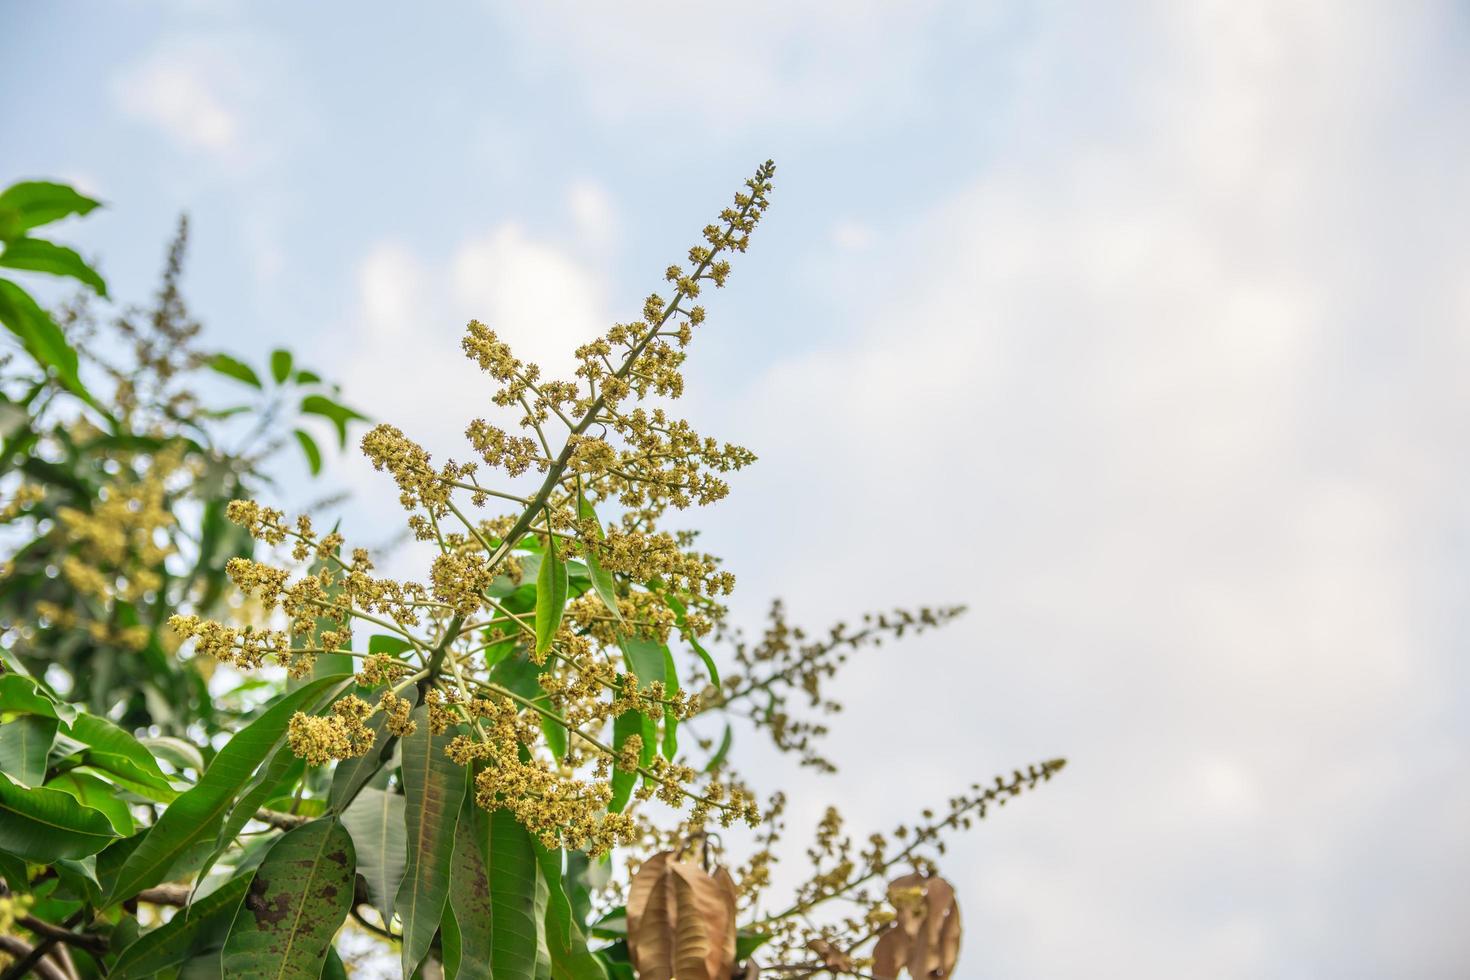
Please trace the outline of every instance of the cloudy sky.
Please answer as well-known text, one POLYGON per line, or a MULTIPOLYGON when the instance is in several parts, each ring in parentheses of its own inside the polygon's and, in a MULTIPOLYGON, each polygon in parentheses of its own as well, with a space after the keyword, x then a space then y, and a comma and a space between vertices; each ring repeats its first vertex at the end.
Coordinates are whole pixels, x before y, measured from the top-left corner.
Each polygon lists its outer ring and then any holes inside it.
MULTIPOLYGON (((797 787, 794 825, 839 801, 857 830, 880 829, 976 778, 1061 754, 1072 760, 1063 777, 972 833, 947 858, 967 919, 963 977, 1453 977, 1470 970, 1470 672, 1464 652, 1470 548, 1470 15, 1462 4, 1250 1, 1088 4, 754 0, 742 5, 652 3, 257 4, 123 1, 0 5, 1 178, 60 175, 104 196, 108 210, 66 229, 125 298, 146 297, 175 214, 187 208, 197 229, 188 289, 215 345, 255 359, 282 342, 343 383, 347 398, 451 454, 466 418, 485 413, 486 387, 456 351, 463 320, 474 314, 551 366, 614 318, 626 318, 755 163, 778 160, 776 203, 693 350, 687 411, 701 426, 762 456, 728 500, 694 520, 740 578, 736 618, 754 624, 773 595, 809 626, 891 605, 963 601, 971 612, 951 629, 863 657, 839 687, 849 709, 833 727, 838 777, 800 778, 756 754, 771 782, 797 787)), ((367 540, 390 538, 398 518, 392 488, 347 455, 332 470, 355 489, 348 530, 367 540)), ((294 503, 316 492, 288 473, 294 503)))

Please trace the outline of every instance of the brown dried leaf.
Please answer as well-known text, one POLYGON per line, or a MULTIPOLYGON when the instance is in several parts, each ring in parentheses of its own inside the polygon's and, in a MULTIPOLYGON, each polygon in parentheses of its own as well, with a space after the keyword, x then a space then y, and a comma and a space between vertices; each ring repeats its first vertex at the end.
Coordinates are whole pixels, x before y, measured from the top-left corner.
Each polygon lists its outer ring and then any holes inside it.
POLYGON ((911 874, 891 881, 888 891, 889 899, 897 912, 894 922, 880 937, 874 948, 874 976, 883 980, 895 980, 903 969, 915 980, 935 980, 951 976, 957 961, 961 937, 960 914, 952 885, 940 878, 929 878, 919 874, 911 874))
POLYGON ((852 957, 825 940, 815 939, 808 943, 808 948, 822 958, 824 965, 827 969, 837 973, 851 972, 855 969, 852 957))
POLYGON ((735 966, 735 885, 723 868, 713 878, 696 865, 678 860, 673 852, 662 852, 647 860, 632 881, 627 904, 627 938, 630 960, 642 980, 728 980, 735 966))

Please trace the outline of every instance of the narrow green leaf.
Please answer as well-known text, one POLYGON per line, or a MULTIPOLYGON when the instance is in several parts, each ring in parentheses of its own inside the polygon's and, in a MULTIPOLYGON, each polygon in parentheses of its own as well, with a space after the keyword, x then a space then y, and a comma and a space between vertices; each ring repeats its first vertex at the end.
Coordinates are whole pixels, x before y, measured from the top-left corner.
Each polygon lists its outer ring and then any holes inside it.
POLYGON ((24 289, 10 280, 0 279, 0 321, 21 340, 27 351, 40 367, 55 370, 57 376, 66 387, 93 407, 105 412, 82 383, 79 376, 79 362, 77 353, 70 345, 60 329, 49 316, 24 289))
POLYGON ((105 815, 119 836, 126 837, 134 834, 135 826, 130 809, 119 794, 115 786, 85 771, 74 769, 58 775, 47 782, 46 787, 67 793, 84 806, 97 810, 105 815))
MULTIPOLYGON (((155 803, 170 804, 180 796, 179 792, 166 782, 162 782, 136 767, 127 757, 84 749, 77 757, 82 767, 80 771, 88 771, 100 775, 113 784, 155 803)), ((66 736, 58 735, 58 746, 66 736)))
POLYGON ((84 261, 78 253, 71 249, 45 240, 21 237, 8 241, 0 253, 0 266, 73 278, 92 288, 100 296, 107 297, 107 287, 102 277, 84 261))
POLYGON ((322 454, 313 437, 302 429, 297 428, 292 431, 299 444, 306 459, 310 472, 314 476, 319 474, 322 468, 322 454))
POLYGON ((483 848, 488 841, 490 816, 478 807, 471 798, 467 798, 457 826, 450 882, 450 898, 444 921, 454 920, 459 956, 455 972, 456 980, 491 980, 494 955, 495 912, 492 903, 490 877, 483 848))
POLYGON ((302 369, 297 371, 295 379, 296 383, 304 385, 307 384, 318 384, 322 382, 322 378, 317 374, 309 370, 302 369))
POLYGON ((199 748, 192 743, 174 736, 150 736, 138 740, 157 758, 161 758, 180 769, 192 769, 199 774, 205 770, 205 761, 199 748))
POLYGON ((709 683, 717 688, 721 686, 720 675, 714 660, 687 624, 687 609, 684 603, 676 597, 666 593, 664 597, 666 602, 676 614, 676 624, 681 634, 701 659, 709 675, 709 683))
POLYGON ((324 969, 321 975, 321 980, 349 980, 345 965, 335 947, 329 947, 324 969))
POLYGON ((537 575, 535 622, 536 639, 535 650, 538 658, 550 648, 563 617, 569 585, 565 563, 558 557, 553 546, 543 555, 537 575))
POLYGON ((96 876, 96 855, 88 855, 78 859, 61 859, 53 863, 60 883, 60 890, 95 907, 101 896, 101 887, 96 876))
POLYGON ((108 974, 109 980, 139 980, 163 975, 168 969, 195 958, 218 952, 222 947, 253 875, 245 874, 232 879, 177 913, 166 923, 142 935, 123 949, 108 974))
POLYGON ((384 634, 380 634, 369 637, 369 654, 375 654, 384 653, 396 656, 407 652, 412 648, 412 644, 403 638, 384 634))
POLYGON ((732 729, 728 722, 724 726, 724 733, 718 748, 705 767, 705 772, 713 772, 719 767, 726 757, 732 745, 732 729))
POLYGON ((492 916, 491 957, 491 973, 497 977, 531 977, 536 975, 540 948, 544 942, 544 908, 538 908, 538 890, 545 887, 541 881, 534 843, 530 835, 508 810, 498 810, 488 815, 486 835, 492 916))
POLYGON ((70 705, 55 700, 31 678, 21 673, 0 673, 0 711, 36 714, 58 719, 69 724, 75 718, 78 711, 70 705))
POLYGON ((161 785, 162 789, 171 790, 172 786, 149 750, 132 735, 106 719, 89 713, 80 713, 66 730, 67 735, 89 747, 92 751, 87 754, 88 762, 96 768, 106 768, 96 760, 118 757, 130 764, 125 774, 148 783, 161 785))
POLYGON ((271 352, 270 363, 272 377, 276 383, 283 383, 290 375, 293 363, 293 357, 290 351, 285 349, 276 349, 271 352))
POLYGON ((27 786, 39 786, 45 779, 48 756, 58 728, 57 719, 26 713, 0 725, 0 771, 27 786))
POLYGON ((56 182, 36 181, 24 181, 12 185, 0 194, 0 240, 10 240, 30 229, 59 220, 72 214, 84 215, 99 206, 99 202, 83 195, 70 186, 56 182))
MULTIPOLYGON (((678 747, 677 736, 678 716, 671 706, 665 705, 662 750, 665 758, 672 761, 676 756, 678 747)), ((664 645, 665 671, 665 686, 666 696, 671 698, 680 691, 677 667, 670 651, 664 645)))
POLYGON ((620 637, 619 643, 624 655, 625 664, 637 680, 639 689, 645 689, 654 681, 664 681, 667 675, 666 662, 667 649, 665 645, 656 640, 637 637, 620 637))
MULTIPOLYGON (((559 759, 564 758, 569 750, 569 730, 563 721, 556 720, 545 715, 540 715, 540 724, 549 750, 559 759)), ((563 714, 559 708, 551 705, 550 710, 559 717, 563 714)))
MULTIPOLYGON (((638 774, 614 767, 611 777, 613 794, 608 805, 609 812, 621 812, 627 805, 630 799, 638 778, 638 774)), ((633 735, 643 736, 643 715, 636 711, 626 711, 614 717, 614 749, 620 753, 628 738, 633 735)))
POLYGON ((312 414, 327 418, 332 422, 338 432, 340 445, 344 449, 346 445, 348 424, 354 420, 365 420, 366 416, 320 395, 308 395, 302 400, 299 410, 304 414, 312 414))
MULTIPOLYGON (((618 622, 623 622, 611 573, 602 568, 592 548, 587 548, 584 556, 589 572, 589 576, 594 590, 618 622)), ((591 504, 580 493, 578 499, 579 516, 594 523, 598 540, 603 540, 604 536, 600 522, 591 504)))
POLYGON ((358 871, 366 881, 370 900, 385 922, 391 921, 394 910, 394 901, 404 876, 406 860, 405 796, 373 788, 365 788, 340 816, 352 837, 358 858, 358 871))
POLYGON ((430 730, 428 705, 420 705, 413 711, 414 731, 402 739, 402 772, 406 800, 405 815, 407 858, 403 881, 396 896, 395 908, 402 922, 402 974, 409 977, 428 953, 442 917, 448 890, 456 827, 466 788, 466 770, 444 755, 453 733, 434 736, 430 730))
POLYGON ((255 873, 224 944, 223 969, 226 976, 296 980, 320 980, 332 941, 352 906, 356 860, 351 836, 336 818, 318 819, 286 832, 274 844, 255 873))
POLYGON ((742 930, 737 932, 736 940, 737 952, 737 961, 743 961, 763 945, 771 940, 773 934, 760 932, 749 932, 742 930))
POLYGON ((250 366, 222 352, 214 354, 207 363, 207 366, 216 372, 235 379, 256 388, 264 387, 259 377, 250 366))
POLYGON ((562 885, 563 869, 563 853, 559 850, 548 850, 533 841, 548 894, 545 929, 553 980, 607 980, 607 974, 600 961, 589 952, 584 934, 573 917, 571 905, 562 885))
POLYGON ((109 821, 100 811, 81 806, 72 796, 58 789, 24 787, 0 772, 0 850, 4 850, 36 863, 50 863, 62 858, 78 858, 97 853, 118 837, 109 821))
POLYGON ((276 745, 266 762, 248 783, 244 792, 232 806, 216 836, 213 848, 200 866, 195 876, 196 883, 202 881, 215 864, 232 845, 238 843, 238 835, 243 828, 268 801, 299 781, 305 772, 305 762, 297 757, 285 743, 276 745))
POLYGON ((276 701, 261 716, 230 739, 218 753, 198 783, 170 804, 121 868, 106 905, 128 897, 167 878, 171 870, 214 842, 224 819, 241 790, 283 738, 291 716, 298 710, 309 710, 351 682, 351 674, 315 680, 276 701))

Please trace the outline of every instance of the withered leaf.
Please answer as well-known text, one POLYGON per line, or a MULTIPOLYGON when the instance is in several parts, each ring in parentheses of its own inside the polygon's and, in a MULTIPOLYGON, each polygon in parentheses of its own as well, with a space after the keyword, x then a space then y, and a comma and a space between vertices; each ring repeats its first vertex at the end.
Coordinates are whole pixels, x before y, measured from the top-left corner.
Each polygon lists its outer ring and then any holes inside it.
POLYGON ((946 880, 915 873, 896 879, 889 884, 888 896, 896 911, 896 919, 881 936, 874 948, 874 977, 880 980, 895 980, 904 969, 913 980, 951 977, 956 964, 961 940, 961 919, 953 888, 946 880))
POLYGON ((695 864, 678 860, 673 852, 661 852, 646 861, 632 881, 627 904, 627 941, 630 959, 641 980, 727 980, 733 975, 735 961, 736 886, 727 871, 720 867, 713 877, 695 864))
POLYGON ((821 957, 826 968, 837 973, 852 972, 854 968, 852 957, 826 940, 820 939, 814 939, 807 944, 809 949, 821 957))

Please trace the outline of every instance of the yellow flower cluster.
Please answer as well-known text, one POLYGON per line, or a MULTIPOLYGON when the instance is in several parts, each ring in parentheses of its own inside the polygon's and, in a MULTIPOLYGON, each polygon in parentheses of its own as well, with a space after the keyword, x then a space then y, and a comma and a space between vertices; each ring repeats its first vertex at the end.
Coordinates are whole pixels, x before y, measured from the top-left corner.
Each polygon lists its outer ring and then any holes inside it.
POLYGON ((117 479, 103 487, 91 511, 63 506, 56 511, 60 530, 72 547, 60 563, 61 575, 76 592, 108 604, 115 600, 136 604, 162 585, 162 564, 175 550, 164 532, 175 524, 166 499, 168 480, 180 470, 180 460, 178 452, 167 451, 156 454, 140 477, 125 480, 122 474, 132 477, 134 472, 125 468, 117 479))
POLYGON ((729 492, 725 477, 755 460, 747 450, 705 437, 649 400, 682 395, 684 351, 706 312, 693 302, 706 284, 723 285, 729 273, 728 252, 743 251, 767 203, 773 166, 766 164, 688 255, 688 264, 667 270, 673 296, 649 295, 638 320, 619 324, 577 350, 575 381, 548 379, 478 320, 468 324, 462 349, 495 383, 490 401, 511 415, 511 431, 483 418, 471 421, 465 431, 476 462, 435 464, 426 450, 397 427, 380 423, 361 440, 365 456, 395 481, 414 536, 438 547, 423 584, 377 577, 365 551, 342 557, 342 538, 249 500, 230 503, 227 516, 258 540, 311 567, 296 575, 276 555, 231 560, 228 575, 274 619, 266 629, 238 628, 179 615, 171 624, 202 653, 248 669, 270 661, 305 674, 319 652, 349 651, 355 631, 378 634, 357 675, 361 685, 385 689, 375 706, 350 695, 323 716, 300 713, 289 724, 291 750, 314 765, 361 755, 373 744, 369 719, 379 711, 391 736, 414 732, 415 708, 426 708, 430 733, 455 732, 448 754, 474 771, 476 802, 488 809, 507 809, 549 845, 604 851, 636 836, 631 815, 609 812, 612 767, 637 774, 636 799, 691 805, 690 819, 758 820, 757 807, 743 787, 687 766, 674 752, 675 725, 701 710, 699 698, 664 680, 630 676, 651 668, 627 651, 633 642, 655 657, 677 630, 690 639, 711 631, 724 612, 712 599, 730 592, 735 578, 712 557, 692 551, 692 537, 661 531, 656 524, 667 509, 714 502, 729 492), (665 754, 653 753, 642 735, 609 740, 606 730, 630 711, 645 716, 665 754), (481 467, 538 481, 524 494, 487 486, 477 478, 481 467), (598 505, 621 511, 607 528, 594 515, 598 505), (466 506, 506 511, 468 516, 466 506))
POLYGON ((31 507, 45 499, 45 488, 37 484, 22 483, 16 489, 11 499, 0 505, 0 524, 10 523, 23 514, 31 507))
POLYGON ((363 722, 372 712, 370 705, 352 694, 335 701, 330 716, 321 717, 298 712, 291 719, 288 728, 288 743, 292 751, 312 765, 322 765, 332 761, 358 757, 370 751, 375 741, 374 733, 363 722))

